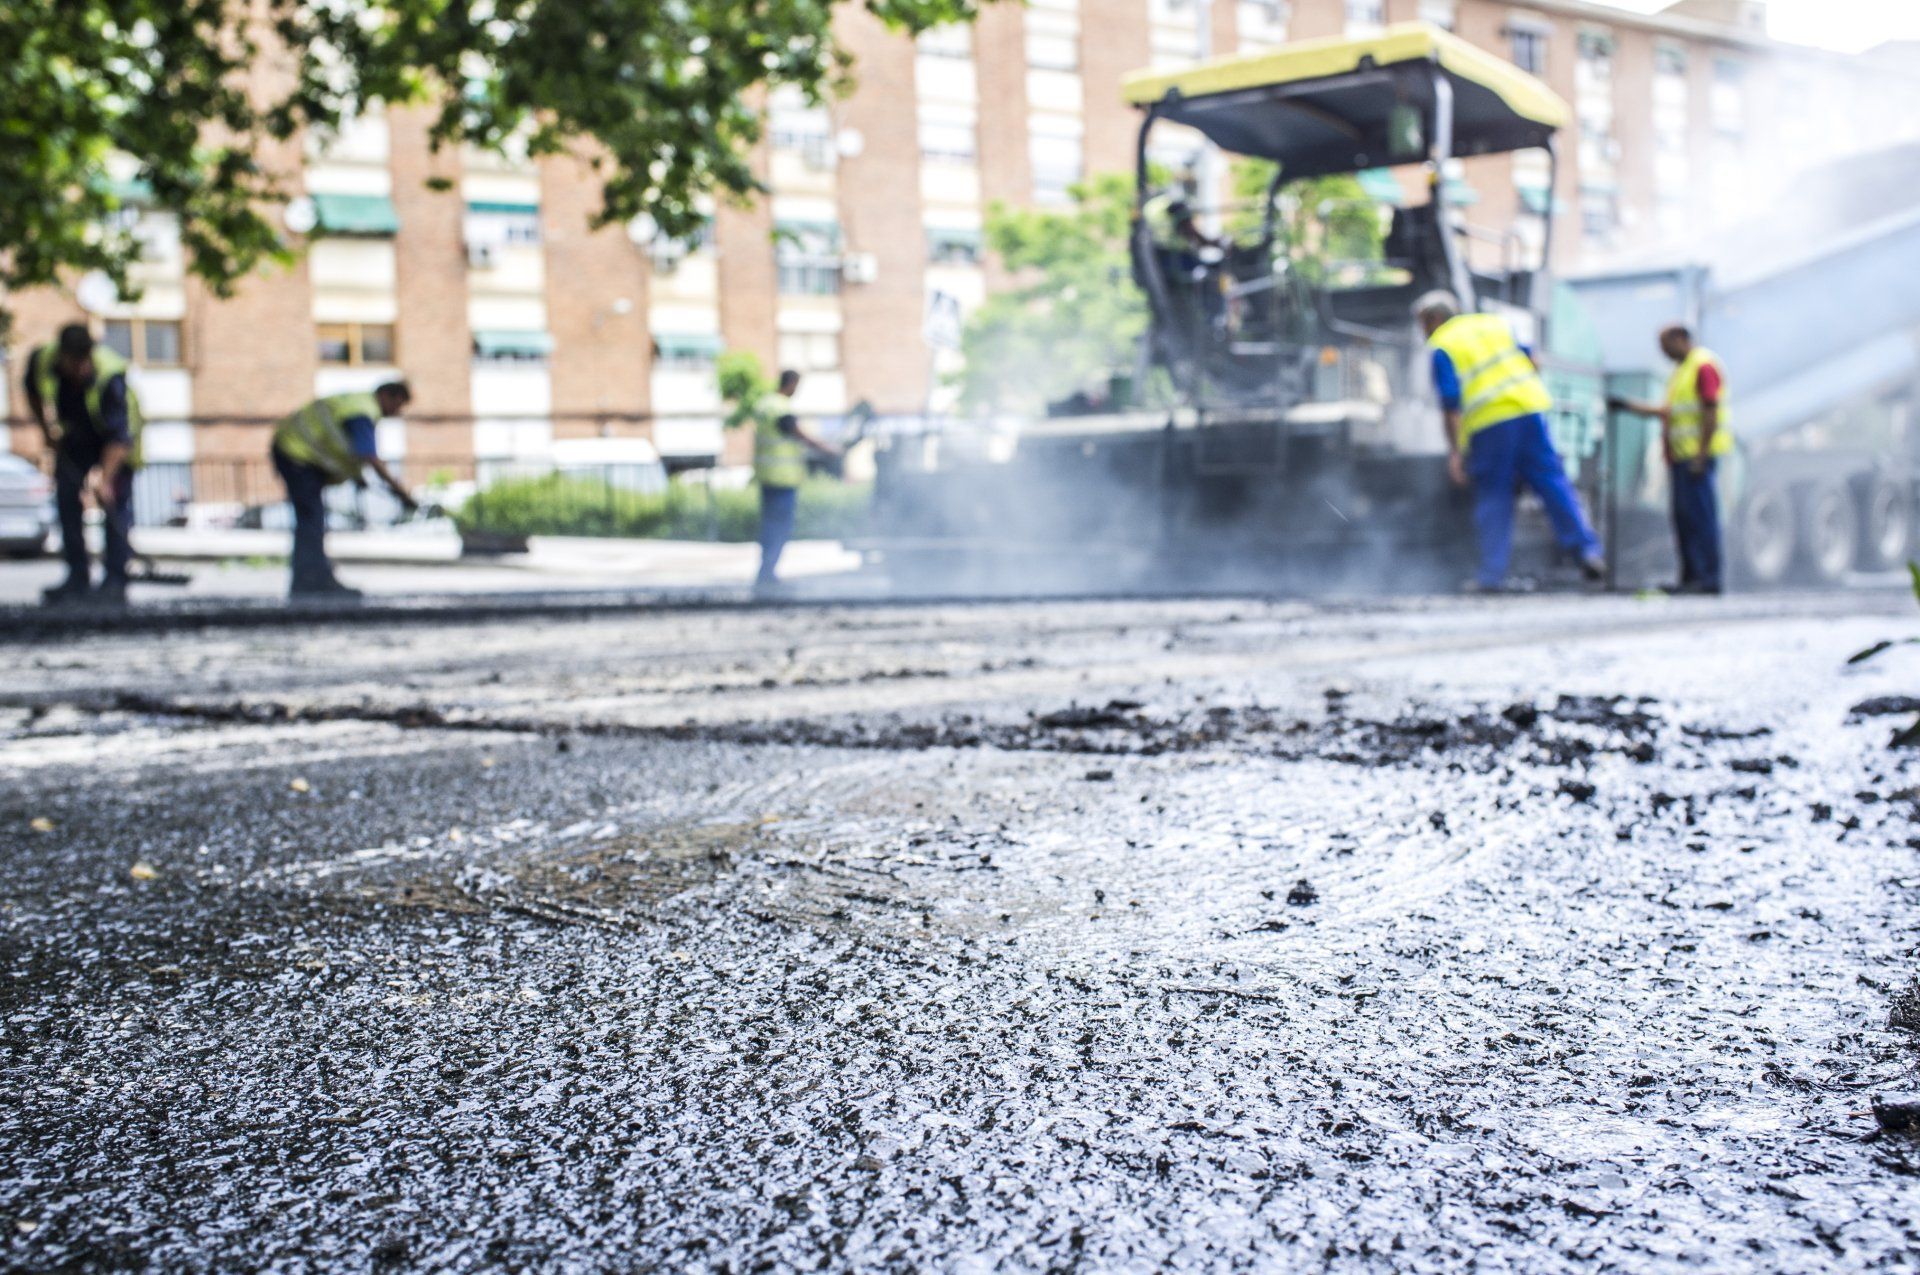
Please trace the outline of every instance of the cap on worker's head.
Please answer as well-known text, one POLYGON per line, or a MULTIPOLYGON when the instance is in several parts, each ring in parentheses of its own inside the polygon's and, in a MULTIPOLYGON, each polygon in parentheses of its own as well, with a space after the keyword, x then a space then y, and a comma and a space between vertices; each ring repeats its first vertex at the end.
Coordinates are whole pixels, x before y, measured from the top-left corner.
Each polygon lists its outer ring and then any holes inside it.
POLYGON ((1664 343, 1670 340, 1676 339, 1690 344, 1692 339, 1691 331, 1686 324, 1678 322, 1667 324, 1659 333, 1660 340, 1664 343))
POLYGON ((801 377, 799 371, 795 369, 789 368, 781 371, 779 379, 779 386, 783 392, 790 392, 799 385, 801 377))
POLYGON ((72 323, 61 328, 57 338, 57 351, 63 357, 73 359, 86 359, 92 356, 94 345, 94 338, 85 323, 72 323))
POLYGON ((408 385, 402 381, 391 381, 381 384, 375 391, 376 396, 385 399, 396 401, 399 406, 404 406, 411 402, 412 394, 408 385))
POLYGON ((1438 289, 1424 294, 1416 300, 1413 306, 1413 313, 1416 318, 1425 319, 1432 317, 1449 318, 1457 316, 1460 312, 1458 300, 1450 290, 1438 289))

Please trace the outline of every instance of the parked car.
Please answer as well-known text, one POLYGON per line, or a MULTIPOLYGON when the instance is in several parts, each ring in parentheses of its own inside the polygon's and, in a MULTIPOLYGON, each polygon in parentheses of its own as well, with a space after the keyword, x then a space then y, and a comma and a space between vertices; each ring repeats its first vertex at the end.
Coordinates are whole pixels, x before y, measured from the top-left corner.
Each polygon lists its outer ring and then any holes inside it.
POLYGON ((0 552, 12 557, 37 557, 45 552, 48 539, 56 522, 51 485, 47 477, 30 463, 16 456, 0 454, 0 552))

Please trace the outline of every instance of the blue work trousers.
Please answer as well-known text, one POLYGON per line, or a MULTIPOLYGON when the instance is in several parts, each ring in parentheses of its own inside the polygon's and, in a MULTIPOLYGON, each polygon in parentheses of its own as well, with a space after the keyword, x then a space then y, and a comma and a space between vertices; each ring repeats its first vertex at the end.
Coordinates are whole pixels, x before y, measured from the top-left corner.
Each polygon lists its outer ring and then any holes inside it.
POLYGON ((1465 464, 1474 488, 1474 513, 1480 548, 1479 584, 1497 588, 1505 580, 1511 556, 1514 513, 1518 490, 1523 483, 1540 498, 1560 546, 1584 560, 1599 556, 1601 546, 1580 505, 1579 499, 1550 437, 1545 417, 1537 414, 1496 423, 1471 435, 1465 464))
POLYGON ((295 591, 324 588, 336 583, 325 548, 326 517, 325 490, 330 481, 328 473, 317 466, 291 459, 275 449, 272 454, 273 463, 285 485, 294 518, 290 583, 295 591))
MULTIPOLYGON (((62 555, 71 585, 83 586, 91 584, 91 557, 85 540, 84 493, 88 474, 102 463, 104 449, 62 446, 55 454, 55 497, 62 542, 62 555)), ((132 519, 133 469, 123 465, 116 477, 113 508, 103 511, 104 555, 104 582, 125 584, 131 557, 130 538, 132 519)))
POLYGON ((1716 487, 1716 461, 1709 459, 1697 475, 1689 462, 1676 462, 1670 466, 1671 509, 1680 565, 1680 583, 1685 587, 1717 591, 1723 586, 1721 536, 1716 487))
POLYGON ((761 555, 757 583, 764 585, 775 583, 778 563, 785 546, 792 537, 795 525, 798 493, 796 488, 761 484, 760 490, 760 529, 759 540, 761 555))

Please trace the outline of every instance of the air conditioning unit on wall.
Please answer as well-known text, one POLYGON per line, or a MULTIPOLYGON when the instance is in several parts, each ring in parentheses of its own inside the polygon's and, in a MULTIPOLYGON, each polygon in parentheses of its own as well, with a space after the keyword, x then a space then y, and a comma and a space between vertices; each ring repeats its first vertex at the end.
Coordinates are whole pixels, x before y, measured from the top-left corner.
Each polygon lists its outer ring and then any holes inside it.
POLYGON ((852 284, 870 284, 876 281, 878 276, 878 259, 874 253, 849 253, 842 259, 842 276, 844 282, 852 284))

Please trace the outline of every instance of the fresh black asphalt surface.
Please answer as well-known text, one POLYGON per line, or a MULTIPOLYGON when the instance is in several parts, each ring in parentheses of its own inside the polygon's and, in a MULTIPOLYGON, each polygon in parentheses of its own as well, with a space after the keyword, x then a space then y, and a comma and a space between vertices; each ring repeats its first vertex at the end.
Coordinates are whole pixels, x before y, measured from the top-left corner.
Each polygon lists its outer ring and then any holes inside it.
POLYGON ((1920 1142, 1880 1128, 1872 1108, 1920 1091, 1915 1040, 1900 1028, 1920 934, 1920 765, 1887 743, 1901 695, 1920 689, 1920 654, 1847 666, 1852 651, 1917 630, 1910 597, 1861 594, 1706 602, 1584 598, 1330 605, 1245 600, 583 609, 12 634, 0 689, 0 1261, 17 1270, 1911 1270, 1920 1259, 1920 1142))

